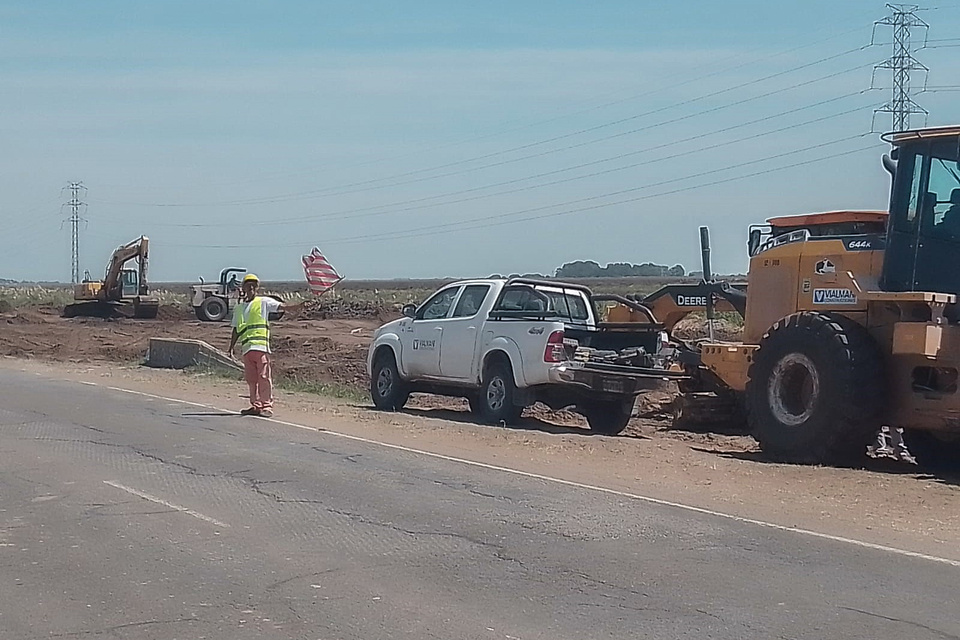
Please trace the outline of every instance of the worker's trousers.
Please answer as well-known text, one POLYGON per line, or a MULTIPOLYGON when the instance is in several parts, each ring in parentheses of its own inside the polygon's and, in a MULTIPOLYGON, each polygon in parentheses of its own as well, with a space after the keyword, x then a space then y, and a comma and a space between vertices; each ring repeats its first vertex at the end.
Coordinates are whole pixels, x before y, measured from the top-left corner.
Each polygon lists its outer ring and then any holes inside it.
POLYGON ((270 409, 273 404, 270 357, 268 353, 262 351, 252 350, 244 354, 243 358, 245 379, 249 387, 251 407, 258 409, 270 409))

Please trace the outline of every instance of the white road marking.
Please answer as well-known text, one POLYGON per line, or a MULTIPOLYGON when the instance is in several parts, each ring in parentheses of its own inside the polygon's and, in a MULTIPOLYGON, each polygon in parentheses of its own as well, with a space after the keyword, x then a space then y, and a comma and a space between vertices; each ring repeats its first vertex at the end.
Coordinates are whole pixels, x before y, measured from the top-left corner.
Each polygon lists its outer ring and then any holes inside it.
POLYGON ((159 504, 202 520, 220 527, 229 528, 229 525, 191 509, 175 504, 142 491, 108 480, 104 480, 103 483, 149 501, 159 504))
MULTIPOLYGON (((376 440, 323 428, 312 427, 273 418, 258 418, 281 425, 325 434, 405 452, 514 475, 630 499, 756 526, 830 541, 897 555, 934 562, 960 568, 960 561, 942 557, 825 533, 803 528, 788 526, 699 507, 605 487, 587 484, 501 466, 470 460, 376 440)), ((111 390, 194 406, 224 411, 213 406, 116 387, 106 387, 111 390)))

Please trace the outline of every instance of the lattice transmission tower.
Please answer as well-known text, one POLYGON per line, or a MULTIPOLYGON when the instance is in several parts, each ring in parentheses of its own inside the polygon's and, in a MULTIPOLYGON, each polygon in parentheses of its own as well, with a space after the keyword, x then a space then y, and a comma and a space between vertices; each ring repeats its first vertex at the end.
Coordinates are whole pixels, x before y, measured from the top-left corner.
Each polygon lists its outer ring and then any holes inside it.
POLYGON ((874 116, 878 113, 890 113, 892 120, 892 131, 904 131, 909 129, 911 114, 922 114, 925 120, 928 112, 911 97, 911 72, 920 72, 924 74, 924 85, 929 69, 915 58, 911 42, 911 29, 924 29, 924 45, 925 47, 929 25, 916 14, 921 10, 918 5, 886 4, 891 14, 874 23, 874 41, 878 27, 888 26, 892 28, 893 36, 893 52, 891 57, 876 66, 874 70, 874 77, 879 70, 890 70, 892 77, 892 93, 891 100, 876 110, 874 116))

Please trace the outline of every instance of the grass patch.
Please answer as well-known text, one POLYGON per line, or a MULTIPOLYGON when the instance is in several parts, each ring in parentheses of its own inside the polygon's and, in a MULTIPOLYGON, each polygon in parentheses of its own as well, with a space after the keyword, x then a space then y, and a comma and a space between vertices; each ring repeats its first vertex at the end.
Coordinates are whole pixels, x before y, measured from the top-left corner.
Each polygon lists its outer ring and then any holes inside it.
POLYGON ((361 403, 367 401, 367 394, 361 389, 351 385, 335 383, 325 383, 299 378, 281 377, 274 380, 275 386, 286 391, 311 394, 345 400, 356 403, 361 403))
MULTIPOLYGON (((275 387, 285 391, 315 395, 344 400, 354 403, 362 403, 368 400, 367 395, 363 389, 350 385, 334 383, 325 383, 296 377, 276 376, 273 381, 275 387)), ((215 379, 236 382, 243 382, 242 374, 229 371, 225 369, 199 365, 184 370, 188 375, 209 377, 215 379)))

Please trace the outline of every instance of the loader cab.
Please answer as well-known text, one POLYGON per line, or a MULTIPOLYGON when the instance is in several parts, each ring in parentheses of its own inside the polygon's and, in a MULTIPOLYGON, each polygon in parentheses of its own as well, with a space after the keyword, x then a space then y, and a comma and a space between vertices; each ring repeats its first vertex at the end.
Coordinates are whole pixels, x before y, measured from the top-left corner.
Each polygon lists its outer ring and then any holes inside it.
POLYGON ((918 291, 960 294, 960 163, 960 126, 912 131, 893 134, 885 138, 894 145, 891 161, 884 162, 893 175, 890 203, 890 221, 884 258, 881 287, 888 291, 918 291))

